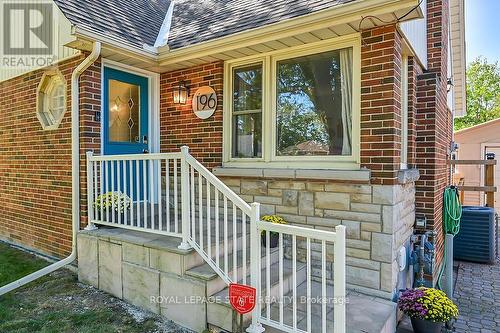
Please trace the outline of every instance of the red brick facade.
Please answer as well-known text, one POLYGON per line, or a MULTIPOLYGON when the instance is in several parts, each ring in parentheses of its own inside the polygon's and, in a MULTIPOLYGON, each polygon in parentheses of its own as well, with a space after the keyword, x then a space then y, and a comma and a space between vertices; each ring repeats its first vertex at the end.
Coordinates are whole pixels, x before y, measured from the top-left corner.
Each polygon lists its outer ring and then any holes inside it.
POLYGON ((375 184, 392 185, 397 183, 397 173, 400 168, 401 130, 401 65, 402 61, 401 38, 394 25, 363 31, 362 35, 361 104, 361 164, 372 171, 372 181, 375 184))
POLYGON ((417 103, 417 166, 421 174, 420 180, 416 184, 416 203, 417 213, 424 214, 428 220, 428 229, 436 231, 438 236, 436 240, 438 267, 443 253, 442 212, 442 197, 445 186, 449 184, 449 167, 447 163, 452 135, 452 116, 447 105, 448 24, 448 0, 428 0, 427 4, 428 8, 428 70, 423 74, 418 76, 417 103))
MULTIPOLYGON (((58 130, 43 130, 36 116, 36 91, 45 70, 40 70, 0 83, 0 238, 32 248, 49 255, 60 257, 71 252, 71 77, 73 70, 82 61, 83 55, 60 63, 56 67, 63 75, 67 84, 67 110, 58 130)), ((80 102, 82 118, 82 134, 88 132, 90 127, 86 122, 90 110, 96 108, 96 101, 100 101, 100 91, 94 90, 92 97, 90 88, 98 89, 96 82, 100 75, 100 67, 93 67, 82 75, 82 97, 80 102)), ((82 144, 82 153, 87 144, 82 144)))
POLYGON ((181 146, 188 145, 192 155, 209 168, 220 166, 222 162, 222 145, 223 107, 222 103, 223 75, 224 62, 216 62, 187 69, 162 74, 160 80, 160 90, 161 94, 160 109, 160 138, 161 152, 169 152, 178 151, 181 146), (177 105, 173 103, 173 91, 180 81, 185 81, 191 90, 191 95, 195 93, 197 88, 207 85, 214 89, 218 97, 218 105, 215 114, 207 120, 198 119, 192 110, 191 100, 184 105, 177 105))

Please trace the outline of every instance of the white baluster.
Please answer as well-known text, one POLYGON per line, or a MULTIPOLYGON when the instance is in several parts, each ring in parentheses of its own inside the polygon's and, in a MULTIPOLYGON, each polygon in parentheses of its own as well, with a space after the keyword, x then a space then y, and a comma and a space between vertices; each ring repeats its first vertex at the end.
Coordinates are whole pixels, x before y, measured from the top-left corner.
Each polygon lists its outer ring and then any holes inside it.
MULTIPOLYGON (((117 169, 116 171, 117 175, 117 193, 120 193, 121 191, 121 161, 117 160, 119 161, 116 161, 117 169)), ((116 214, 117 216, 117 223, 120 224, 121 224, 121 217, 120 206, 121 202, 120 201, 121 199, 119 195, 117 198, 116 214)))
POLYGON ((158 215, 159 231, 163 231, 163 221, 162 196, 162 161, 161 159, 156 163, 158 164, 157 169, 157 188, 158 208, 158 215))
POLYGON ((141 195, 140 178, 140 162, 137 158, 136 163, 136 170, 135 174, 137 198, 136 206, 137 216, 135 223, 135 226, 138 227, 140 226, 140 221, 141 217, 140 208, 141 195))
POLYGON ((214 211, 215 217, 215 249, 216 255, 215 253, 216 266, 220 268, 220 260, 219 258, 220 254, 220 250, 219 239, 220 241, 219 232, 220 234, 219 227, 220 220, 219 217, 219 192, 216 187, 215 189, 214 187, 215 195, 215 208, 214 206, 215 212, 214 211))
POLYGON ((335 235, 334 251, 335 255, 334 264, 334 296, 337 300, 334 304, 334 333, 345 333, 346 329, 346 311, 345 307, 346 295, 346 280, 345 276, 346 260, 345 256, 346 254, 346 244, 345 235, 346 229, 344 225, 340 225, 335 228, 336 237, 335 235))
POLYGON ((237 267, 238 267, 237 253, 237 222, 236 207, 234 203, 233 204, 232 208, 233 212, 233 267, 232 265, 233 271, 233 281, 234 283, 238 283, 237 267))
MULTIPOLYGON (((189 166, 187 160, 189 153, 189 149, 186 145, 181 148, 182 157, 181 162, 181 194, 182 216, 182 242, 179 248, 183 249, 187 249, 191 248, 189 243, 190 235, 190 231, 189 196, 189 166)), ((176 229, 176 234, 178 231, 176 229)))
POLYGON ((311 333, 311 327, 312 323, 311 319, 312 315, 311 310, 311 239, 307 237, 307 331, 311 333))
POLYGON ((93 183, 94 179, 93 174, 94 170, 91 159, 94 153, 90 151, 86 153, 87 163, 87 207, 88 221, 87 225, 86 230, 92 230, 97 229, 93 223, 94 217, 94 207, 92 197, 93 199, 94 186, 97 186, 97 182, 96 184, 93 183))
MULTIPOLYGON (((178 192, 178 166, 177 159, 173 159, 173 188, 174 208, 174 232, 178 234, 179 229, 178 225, 179 221, 178 192)), ((182 196, 182 191, 181 194, 182 196)))
POLYGON ((228 244, 228 205, 227 198, 228 197, 224 196, 224 245, 224 272, 227 276, 229 274, 228 259, 228 251, 229 253, 228 244))
POLYGON ((211 213, 210 208, 211 204, 210 191, 210 184, 207 179, 206 189, 207 195, 206 203, 207 201, 207 250, 208 258, 210 259, 212 258, 211 253, 211 213))
POLYGON ((323 239, 322 244, 322 265, 321 263, 322 269, 322 333, 326 333, 327 322, 326 311, 326 299, 327 295, 326 290, 326 243, 323 239))
POLYGON ((252 321, 250 327, 247 328, 246 332, 251 333, 261 333, 265 331, 259 321, 261 313, 261 301, 260 303, 261 291, 260 278, 261 267, 260 256, 261 258, 260 245, 260 233, 256 223, 260 220, 260 203, 251 203, 250 230, 250 240, 251 242, 250 247, 251 269, 251 284, 256 290, 257 299, 255 308, 252 312, 252 321))
POLYGON ((144 222, 142 228, 147 228, 147 220, 148 215, 147 208, 148 190, 147 183, 147 173, 148 171, 147 166, 147 162, 146 160, 142 160, 143 178, 143 206, 144 222))

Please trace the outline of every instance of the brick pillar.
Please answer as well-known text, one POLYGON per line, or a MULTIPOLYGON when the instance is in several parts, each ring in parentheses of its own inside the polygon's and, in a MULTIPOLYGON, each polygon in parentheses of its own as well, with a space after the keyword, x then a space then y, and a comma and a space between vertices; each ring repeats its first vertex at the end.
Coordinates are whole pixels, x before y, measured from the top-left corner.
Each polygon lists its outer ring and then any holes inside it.
POLYGON ((362 75, 361 108, 361 165, 372 170, 372 184, 393 185, 397 183, 397 173, 400 167, 401 133, 401 68, 402 60, 401 37, 394 25, 362 31, 362 75))
MULTIPOLYGON (((449 157, 449 149, 452 135, 451 120, 451 114, 447 105, 447 76, 448 54, 448 23, 449 17, 448 0, 428 0, 427 7, 428 70, 418 76, 417 91, 417 154, 416 162, 422 176, 417 183, 416 201, 417 205, 417 213, 426 215, 428 222, 428 229, 437 231, 436 245, 437 267, 439 268, 443 254, 442 211, 442 199, 443 191, 449 180, 449 168, 447 164, 449 157)), ((438 276, 436 270, 434 279, 438 276)))

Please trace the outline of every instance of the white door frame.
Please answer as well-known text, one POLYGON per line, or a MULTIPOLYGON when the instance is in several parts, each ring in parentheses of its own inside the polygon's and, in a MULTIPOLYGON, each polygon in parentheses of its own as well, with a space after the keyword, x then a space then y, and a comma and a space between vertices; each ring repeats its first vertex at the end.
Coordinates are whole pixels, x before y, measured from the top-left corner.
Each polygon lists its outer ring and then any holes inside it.
POLYGON ((104 68, 106 67, 115 69, 148 78, 149 91, 148 94, 148 129, 149 133, 148 144, 148 150, 153 153, 160 153, 160 74, 148 71, 114 61, 103 58, 101 62, 101 121, 101 152, 104 152, 104 145, 103 130, 105 125, 103 122, 106 102, 103 101, 104 91, 104 68))

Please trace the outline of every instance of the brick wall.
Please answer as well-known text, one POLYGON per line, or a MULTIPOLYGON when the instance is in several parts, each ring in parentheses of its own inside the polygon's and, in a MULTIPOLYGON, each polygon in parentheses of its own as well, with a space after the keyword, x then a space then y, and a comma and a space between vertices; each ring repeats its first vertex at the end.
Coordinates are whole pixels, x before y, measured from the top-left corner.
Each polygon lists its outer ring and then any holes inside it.
POLYGON ((220 166, 222 162, 222 118, 223 62, 215 62, 210 64, 202 65, 183 70, 165 73, 161 75, 160 90, 161 99, 160 104, 160 120, 161 152, 177 152, 181 146, 188 145, 193 156, 209 168, 220 166), (185 105, 177 105, 173 103, 173 91, 181 81, 185 81, 190 88, 192 97, 198 87, 208 85, 214 89, 218 97, 218 105, 215 114, 207 120, 198 119, 192 110, 191 97, 185 105))
POLYGON ((417 113, 417 83, 418 77, 422 72, 422 68, 414 57, 409 57, 408 62, 408 166, 416 166, 416 149, 417 127, 416 115, 417 113))
POLYGON ((401 37, 394 25, 367 30, 362 32, 362 72, 361 83, 362 87, 361 96, 361 164, 372 170, 372 183, 392 185, 397 183, 397 173, 400 168, 401 128, 401 66, 402 62, 401 45, 401 37))
MULTIPOLYGON (((61 257, 70 253, 71 249, 71 86, 71 75, 74 69, 82 60, 84 56, 79 56, 61 63, 56 66, 65 78, 67 85, 67 110, 58 129, 45 131, 41 127, 36 115, 36 89, 45 70, 38 70, 10 80, 0 83, 0 234, 0 238, 57 257, 61 257)), ((100 93, 95 90, 93 96, 83 94, 80 103, 82 115, 82 133, 87 133, 90 128, 87 123, 89 110, 97 108, 95 100, 100 93)), ((97 90, 96 80, 100 71, 98 67, 93 67, 82 75, 82 91, 92 87, 97 90)), ((82 139, 83 147, 90 144, 89 140, 82 139)))
POLYGON ((417 213, 424 214, 428 220, 428 229, 437 231, 438 236, 436 240, 437 266, 439 267, 443 252, 442 213, 442 198, 444 187, 448 185, 449 171, 447 163, 452 132, 451 121, 451 114, 447 106, 448 21, 449 17, 448 0, 428 0, 427 4, 428 18, 427 26, 428 30, 428 70, 418 76, 417 99, 417 165, 421 174, 420 180, 416 183, 417 189, 416 195, 417 213))

